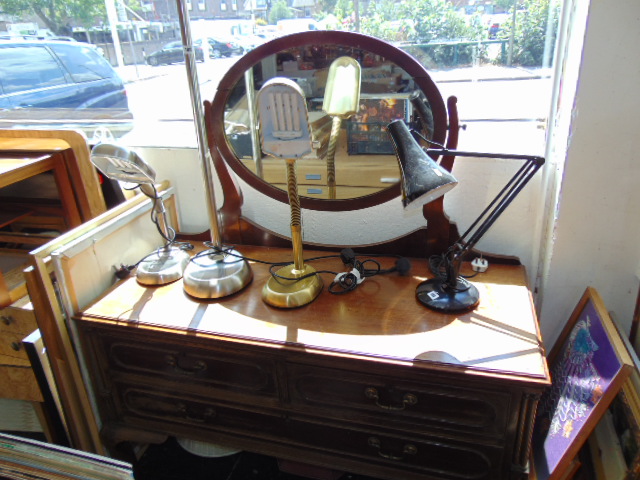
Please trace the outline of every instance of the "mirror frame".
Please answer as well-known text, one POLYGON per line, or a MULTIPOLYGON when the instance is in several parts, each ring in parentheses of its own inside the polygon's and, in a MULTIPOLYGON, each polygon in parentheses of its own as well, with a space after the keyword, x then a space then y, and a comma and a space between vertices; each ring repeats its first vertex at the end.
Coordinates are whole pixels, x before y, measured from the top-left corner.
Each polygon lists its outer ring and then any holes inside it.
MULTIPOLYGON (((224 127, 224 115, 229 95, 237 84, 244 81, 244 72, 265 58, 287 49, 315 45, 344 46, 368 51, 392 61, 410 75, 429 101, 434 116, 434 129, 433 140, 444 145, 448 132, 447 111, 441 93, 423 66, 412 56, 387 42, 362 34, 343 31, 310 31, 283 36, 265 43, 247 53, 234 64, 222 78, 212 102, 205 102, 206 117, 210 146, 216 149, 224 161, 239 177, 256 190, 283 203, 288 204, 287 192, 266 182, 246 168, 237 156, 227 140, 224 127)), ((394 185, 369 195, 349 199, 331 200, 300 196, 301 208, 325 211, 343 211, 356 210, 375 206, 400 196, 400 181, 394 185)))

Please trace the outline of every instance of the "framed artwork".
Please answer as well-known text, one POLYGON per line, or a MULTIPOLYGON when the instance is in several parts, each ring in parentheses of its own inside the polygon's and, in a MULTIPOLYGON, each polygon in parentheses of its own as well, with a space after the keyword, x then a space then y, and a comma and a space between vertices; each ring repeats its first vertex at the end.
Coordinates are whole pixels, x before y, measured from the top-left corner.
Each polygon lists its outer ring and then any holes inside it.
POLYGON ((538 407, 532 440, 532 467, 538 480, 556 480, 564 478, 575 463, 577 455, 634 370, 633 361, 615 325, 609 315, 600 296, 594 288, 587 288, 548 357, 551 370, 552 386, 541 398, 538 407))

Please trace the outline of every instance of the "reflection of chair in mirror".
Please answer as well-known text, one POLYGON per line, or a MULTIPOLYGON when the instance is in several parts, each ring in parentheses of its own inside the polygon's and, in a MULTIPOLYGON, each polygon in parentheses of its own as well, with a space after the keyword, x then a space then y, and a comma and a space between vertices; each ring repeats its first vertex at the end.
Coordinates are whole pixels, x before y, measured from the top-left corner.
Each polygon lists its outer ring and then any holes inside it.
POLYGON ((295 169, 296 160, 311 151, 311 138, 308 121, 306 102, 303 92, 295 82, 285 78, 275 78, 267 81, 258 94, 258 109, 262 147, 265 154, 286 160, 288 193, 291 212, 291 229, 294 263, 280 269, 270 277, 263 290, 263 301, 275 307, 292 308, 304 305, 314 300, 322 290, 322 281, 313 267, 304 264, 302 245, 302 220, 295 169))

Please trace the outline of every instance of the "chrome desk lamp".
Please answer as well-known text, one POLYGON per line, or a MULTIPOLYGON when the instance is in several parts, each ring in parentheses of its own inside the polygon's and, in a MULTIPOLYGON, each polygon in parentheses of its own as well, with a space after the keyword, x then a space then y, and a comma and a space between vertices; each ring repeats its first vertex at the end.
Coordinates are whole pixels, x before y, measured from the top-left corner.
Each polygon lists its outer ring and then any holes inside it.
POLYGON ((266 304, 282 308, 295 308, 312 302, 319 294, 323 287, 322 280, 313 267, 304 263, 302 241, 302 222, 295 167, 296 160, 311 151, 311 137, 305 96, 298 84, 287 78, 275 77, 266 82, 260 90, 257 97, 261 144, 263 153, 286 160, 287 188, 291 218, 291 229, 294 263, 281 268, 270 277, 263 289, 262 297, 266 304))
POLYGON ((154 184, 156 172, 134 152, 122 146, 106 143, 101 143, 92 148, 90 158, 92 163, 107 177, 114 180, 130 183, 137 184, 142 192, 154 201, 154 208, 155 222, 161 235, 166 241, 165 245, 148 255, 137 264, 136 277, 138 283, 149 286, 155 286, 167 284, 180 279, 191 256, 186 251, 173 245, 175 238, 175 231, 170 227, 162 198, 158 196, 154 184))
POLYGON ((201 299, 212 299, 224 297, 237 292, 247 286, 251 281, 253 276, 248 262, 233 248, 223 245, 218 219, 215 195, 211 156, 208 147, 203 110, 197 74, 196 63, 189 21, 188 2, 176 0, 185 58, 185 63, 197 137, 197 141, 206 197, 206 206, 210 223, 211 248, 195 255, 185 269, 183 281, 184 291, 191 296, 201 299))

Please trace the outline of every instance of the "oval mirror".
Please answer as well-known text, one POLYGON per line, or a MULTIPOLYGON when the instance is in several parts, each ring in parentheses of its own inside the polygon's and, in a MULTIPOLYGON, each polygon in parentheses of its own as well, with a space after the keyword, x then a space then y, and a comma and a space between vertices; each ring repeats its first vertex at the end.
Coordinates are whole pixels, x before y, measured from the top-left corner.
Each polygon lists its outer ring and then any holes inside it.
POLYGON ((302 207, 317 210, 351 210, 370 207, 400 195, 398 162, 385 126, 392 120, 402 117, 408 124, 416 121, 411 100, 411 95, 421 95, 433 114, 433 124, 428 134, 435 142, 444 143, 447 133, 447 113, 441 94, 422 65, 413 57, 389 43, 360 34, 338 31, 312 31, 280 37, 253 49, 233 65, 220 82, 208 118, 208 130, 223 159, 241 179, 264 194, 287 203, 285 162, 263 154, 260 143, 259 126, 255 111, 255 98, 262 85, 272 77, 286 77, 294 80, 305 94, 311 133, 312 151, 296 162, 298 188, 302 207), (330 198, 327 182, 327 155, 333 117, 323 110, 329 67, 339 57, 351 57, 360 64, 360 99, 357 112, 341 122, 335 150, 335 189, 330 198))

